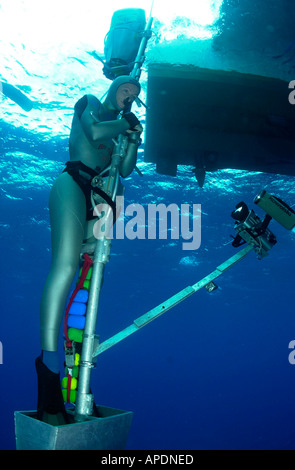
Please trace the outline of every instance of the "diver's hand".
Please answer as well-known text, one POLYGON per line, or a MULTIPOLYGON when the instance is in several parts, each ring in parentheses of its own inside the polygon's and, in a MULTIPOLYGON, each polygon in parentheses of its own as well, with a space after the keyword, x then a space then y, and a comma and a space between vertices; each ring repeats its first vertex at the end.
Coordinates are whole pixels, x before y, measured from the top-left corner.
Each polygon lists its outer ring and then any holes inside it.
POLYGON ((128 113, 123 114, 122 118, 126 119, 126 120, 130 126, 130 130, 129 128, 126 132, 129 134, 133 132, 137 132, 141 133, 143 131, 143 127, 141 126, 140 122, 136 116, 131 112, 126 112, 128 113))
POLYGON ((130 129, 127 130, 126 133, 128 136, 132 135, 132 133, 141 134, 142 130, 143 132, 143 128, 140 123, 139 125, 135 126, 134 128, 130 129))

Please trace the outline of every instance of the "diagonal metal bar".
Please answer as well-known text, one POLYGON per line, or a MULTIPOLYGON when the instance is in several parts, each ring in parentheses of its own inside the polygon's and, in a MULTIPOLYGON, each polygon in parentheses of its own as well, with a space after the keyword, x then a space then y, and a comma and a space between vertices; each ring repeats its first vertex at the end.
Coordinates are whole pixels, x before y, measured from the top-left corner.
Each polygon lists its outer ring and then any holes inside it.
POLYGON ((132 324, 118 333, 103 342, 94 350, 93 357, 95 357, 117 344, 154 320, 189 297, 196 292, 206 286, 215 279, 223 274, 227 270, 246 257, 248 253, 254 250, 254 245, 248 245, 243 249, 220 265, 212 272, 192 286, 189 286, 180 291, 176 294, 138 318, 134 320, 132 324))

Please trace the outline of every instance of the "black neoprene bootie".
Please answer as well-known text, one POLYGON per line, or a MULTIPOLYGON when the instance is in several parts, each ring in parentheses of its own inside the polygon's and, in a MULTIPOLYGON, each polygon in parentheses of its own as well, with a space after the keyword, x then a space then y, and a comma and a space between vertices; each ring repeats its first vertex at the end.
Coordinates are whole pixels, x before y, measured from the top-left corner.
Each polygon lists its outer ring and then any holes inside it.
POLYGON ((68 416, 66 412, 61 390, 60 378, 60 374, 52 372, 42 361, 40 356, 35 360, 38 382, 38 391, 37 414, 37 419, 53 425, 69 424, 68 416))

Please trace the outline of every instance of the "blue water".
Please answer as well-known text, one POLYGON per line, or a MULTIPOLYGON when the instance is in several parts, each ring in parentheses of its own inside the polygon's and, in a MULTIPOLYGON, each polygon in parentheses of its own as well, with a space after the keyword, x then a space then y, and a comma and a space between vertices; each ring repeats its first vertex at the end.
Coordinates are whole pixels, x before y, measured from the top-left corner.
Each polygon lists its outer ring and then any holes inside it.
MULTIPOLYGON (((218 290, 209 294, 203 289, 143 329, 99 357, 97 369, 93 373, 92 389, 97 403, 135 412, 127 449, 295 449, 294 417, 295 366, 289 363, 289 342, 295 339, 294 296, 294 234, 273 221, 270 226, 279 241, 264 260, 260 260, 252 253, 217 280, 218 290)), ((34 70, 28 74, 27 57, 17 47, 1 69, 4 78, 23 89, 39 106, 27 114, 6 98, 2 103, 0 152, 1 186, 1 299, 0 340, 3 346, 3 362, 0 366, 0 449, 15 449, 13 411, 36 409, 37 389, 34 360, 39 353, 39 306, 42 289, 50 266, 50 231, 47 205, 50 188, 68 158, 67 141, 73 106, 77 98, 92 90, 93 81, 87 86, 87 68, 80 64, 88 54, 77 51, 68 63, 68 49, 64 53, 65 64, 76 63, 82 78, 63 76, 60 67, 63 51, 56 50, 57 64, 52 51, 49 76, 46 80, 37 36, 36 45, 41 61, 35 60, 34 70), (13 70, 24 71, 18 81, 13 70)), ((114 240, 110 260, 106 268, 102 299, 99 310, 98 331, 101 342, 130 324, 135 319, 188 285, 194 284, 238 251, 231 246, 230 235, 234 235, 233 221, 230 215, 236 204, 243 200, 252 208, 254 196, 264 188, 295 207, 294 177, 229 170, 208 173, 203 189, 199 188, 188 167, 180 167, 177 178, 157 174, 154 165, 143 163, 143 146, 139 153, 139 166, 144 174, 142 178, 135 172, 125 180, 127 204, 135 202, 145 206, 150 203, 202 204, 202 238, 200 248, 195 251, 182 251, 182 240, 114 240)), ((275 13, 278 3, 282 8, 281 22, 287 21, 286 2, 268 2, 264 36, 257 25, 264 21, 253 1, 244 10, 226 9, 233 30, 246 53, 257 51, 256 66, 262 68, 261 55, 265 58, 265 70, 293 79, 292 59, 285 64, 272 57, 285 49, 292 39, 288 26, 279 28, 275 13), (245 24, 247 35, 241 28, 249 15, 252 20, 245 24)), ((219 41, 219 60, 238 61, 224 34, 219 41)), ((94 90, 100 97, 109 83, 95 63, 99 81, 94 90)), ((153 46, 163 54, 172 45, 164 40, 153 46)), ((184 18, 178 17, 178 23, 188 37, 189 29, 184 18)), ((181 36, 172 40, 176 50, 183 40, 181 36)), ((235 69, 246 69, 246 62, 240 61, 235 69)), ((88 56, 93 80, 93 60, 88 56)), ((142 76, 145 89, 147 76, 142 76)), ((60 346, 62 363, 62 336, 60 346)))

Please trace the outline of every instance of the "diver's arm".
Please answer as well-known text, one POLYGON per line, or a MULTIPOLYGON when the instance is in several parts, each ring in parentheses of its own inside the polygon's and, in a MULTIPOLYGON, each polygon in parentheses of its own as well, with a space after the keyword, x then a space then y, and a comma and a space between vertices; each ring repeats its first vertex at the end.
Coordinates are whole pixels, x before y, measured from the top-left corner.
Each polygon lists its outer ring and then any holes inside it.
POLYGON ((84 132, 89 141, 94 144, 102 140, 108 140, 117 137, 120 133, 124 133, 131 127, 126 118, 125 119, 106 121, 100 122, 98 111, 101 104, 95 96, 91 95, 86 95, 75 105, 75 111, 79 118, 84 132))
POLYGON ((120 134, 128 133, 129 134, 135 131, 137 133, 142 131, 142 127, 139 121, 133 113, 129 113, 124 116, 119 120, 99 122, 97 118, 93 112, 90 112, 90 116, 92 117, 93 121, 88 123, 87 127, 87 131, 91 133, 90 137, 94 143, 95 142, 116 137, 120 134))
POLYGON ((93 143, 103 140, 111 139, 116 137, 120 134, 126 132, 130 127, 129 123, 124 119, 109 121, 97 122, 94 115, 86 108, 82 116, 80 121, 83 129, 88 139, 93 143))
POLYGON ((128 135, 128 146, 127 150, 126 155, 120 165, 119 172, 120 170, 120 175, 124 178, 125 178, 131 174, 135 167, 136 166, 137 156, 138 145, 140 144, 140 133, 138 132, 133 132, 128 135))

